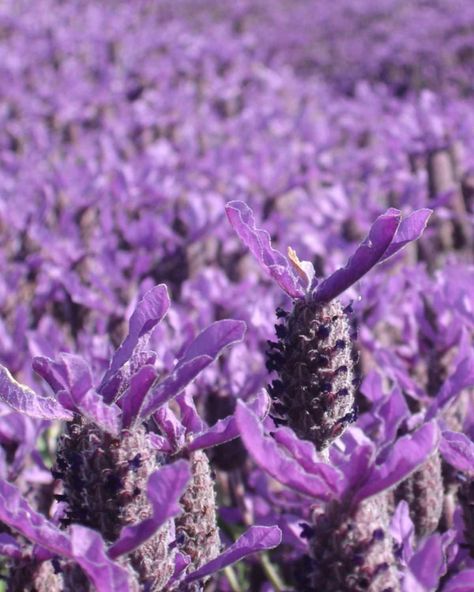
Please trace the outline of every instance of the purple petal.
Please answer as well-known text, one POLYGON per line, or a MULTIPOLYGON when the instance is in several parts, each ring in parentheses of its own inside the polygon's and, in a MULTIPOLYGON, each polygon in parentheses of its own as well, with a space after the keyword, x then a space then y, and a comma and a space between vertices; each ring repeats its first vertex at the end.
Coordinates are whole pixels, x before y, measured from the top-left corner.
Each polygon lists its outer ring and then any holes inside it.
POLYGON ((33 370, 47 382, 55 393, 64 389, 66 385, 64 376, 60 368, 58 368, 58 364, 52 359, 42 356, 38 356, 33 359, 32 364, 33 370))
POLYGON ((361 483, 365 483, 370 470, 374 463, 375 451, 374 443, 360 430, 356 428, 352 428, 345 433, 343 439, 345 447, 344 452, 339 452, 335 446, 330 452, 330 459, 344 475, 344 487, 345 491, 358 489, 361 483))
POLYGON ((159 451, 164 452, 173 452, 175 449, 170 443, 166 437, 150 432, 148 435, 151 443, 154 448, 159 451))
POLYGON ((72 553, 74 558, 87 575, 94 585, 97 592, 131 592, 135 589, 130 585, 130 573, 123 567, 110 560, 106 553, 104 542, 100 534, 96 531, 78 524, 71 525, 71 537, 72 553))
POLYGON ((42 546, 56 554, 68 557, 72 557, 71 550, 71 544, 68 536, 57 528, 42 515, 36 512, 21 495, 19 490, 15 487, 4 481, 0 481, 0 521, 17 531, 29 540, 42 546))
POLYGON ((393 441, 395 439, 398 429, 402 421, 410 415, 406 400, 399 388, 394 388, 392 392, 376 412, 375 415, 383 420, 384 430, 383 444, 393 441))
POLYGON ((474 351, 470 351, 466 357, 459 363, 454 372, 444 383, 437 395, 435 401, 428 410, 426 415, 427 419, 431 419, 442 409, 446 407, 453 402, 456 397, 466 388, 474 386, 474 351))
POLYGON ((474 476, 474 443, 465 434, 451 431, 446 431, 442 433, 440 445, 440 451, 445 461, 457 469, 474 476))
POLYGON ((115 558, 123 554, 129 553, 142 544, 157 532, 168 520, 181 512, 179 501, 191 476, 187 461, 181 460, 166 466, 154 472, 149 478, 147 486, 147 495, 153 509, 153 516, 131 526, 124 527, 121 532, 119 538, 109 550, 109 556, 115 558))
POLYGON ((405 566, 413 555, 414 531, 415 533, 414 525, 410 517, 409 506, 405 500, 401 500, 397 506, 391 521, 390 524, 390 532, 394 540, 401 549, 403 562, 404 562, 405 566))
POLYGON ((278 527, 252 526, 232 545, 218 557, 190 574, 184 579, 184 583, 189 583, 203 578, 238 561, 251 554, 265 550, 274 548, 281 543, 281 532, 278 527))
POLYGON ((442 590, 442 592, 473 592, 474 573, 474 569, 466 569, 453 576, 445 585, 442 590))
POLYGON ((129 388, 121 398, 120 403, 123 414, 123 427, 126 428, 130 427, 134 419, 137 415, 146 395, 152 385, 158 377, 158 373, 152 365, 144 365, 131 378, 129 388))
POLYGON ((102 396, 93 389, 89 389, 82 397, 79 402, 73 401, 71 397, 71 393, 66 391, 60 391, 58 394, 58 399, 64 406, 69 408, 73 407, 82 415, 100 427, 105 431, 115 436, 121 431, 121 410, 116 404, 107 405, 104 401, 102 396))
POLYGON ((14 537, 8 534, 4 533, 0 533, 0 555, 6 556, 15 559, 21 559, 22 555, 21 547, 14 537))
POLYGON ((357 281, 379 262, 390 245, 396 233, 400 220, 400 212, 397 210, 391 210, 378 217, 372 226, 366 239, 361 243, 344 268, 339 269, 320 284, 314 295, 315 300, 326 302, 331 300, 343 292, 357 281))
POLYGON ((205 423, 197 412, 192 395, 185 392, 177 396, 176 401, 180 410, 181 424, 185 427, 187 433, 201 433, 205 427, 205 423))
POLYGON ((402 220, 389 247, 388 247, 380 261, 381 262, 386 260, 395 254, 409 243, 421 237, 425 229, 433 210, 425 208, 411 213, 407 218, 402 220))
POLYGON ((65 381, 65 385, 72 394, 74 400, 78 401, 92 388, 93 384, 91 371, 84 359, 77 355, 66 353, 62 353, 58 355, 59 362, 55 365, 61 369, 61 373, 64 377, 65 381))
POLYGON ((252 210, 244 202, 236 201, 231 201, 226 206, 226 213, 230 223, 242 242, 248 247, 252 254, 263 269, 268 272, 281 288, 292 298, 300 298, 304 296, 304 290, 300 287, 296 278, 292 272, 289 262, 285 256, 277 250, 273 249, 271 245, 271 241, 269 233, 265 230, 256 228, 255 221, 252 210))
POLYGON ((30 388, 17 382, 6 368, 0 365, 0 400, 13 409, 30 417, 51 420, 72 420, 73 414, 62 406, 55 398, 47 396, 41 396, 37 394, 30 388))
POLYGON ((241 341, 245 335, 246 326, 243 321, 223 320, 214 323, 198 335, 188 348, 173 370, 172 374, 168 377, 147 395, 139 416, 144 419, 148 417, 168 400, 174 397, 193 381, 200 372, 216 359, 224 348, 233 343, 241 341))
POLYGON ((213 359, 217 358, 225 347, 243 340, 246 330, 246 326, 245 322, 228 319, 217 321, 213 323, 199 334, 189 346, 180 360, 180 364, 185 363, 203 355, 211 357, 213 359))
POLYGON ((138 303, 136 308, 130 318, 128 335, 113 356, 110 366, 103 379, 99 390, 103 389, 116 373, 131 357, 140 340, 148 337, 151 332, 160 322, 166 314, 170 306, 170 302, 167 288, 163 283, 148 291, 138 303))
POLYGON ((314 446, 311 442, 299 439, 291 429, 284 427, 276 430, 273 434, 275 441, 286 448, 286 449, 302 468, 310 474, 317 475, 324 479, 327 485, 335 493, 340 492, 342 485, 342 475, 337 469, 326 463, 318 462, 316 450, 314 446))
POLYGON ((441 535, 435 534, 425 540, 420 547, 412 557, 409 562, 408 568, 419 584, 427 591, 436 590, 440 579, 446 572, 446 563, 441 535))
MULTIPOLYGON (((218 421, 212 426, 194 438, 190 444, 185 449, 190 452, 195 450, 209 448, 229 441, 238 437, 239 433, 235 415, 232 415, 218 421)), ((247 402, 248 407, 252 410, 259 419, 264 419, 268 413, 271 401, 265 389, 261 389, 254 400, 247 402)))
POLYGON ((439 431, 435 421, 431 421, 420 428, 414 433, 398 439, 390 450, 382 464, 374 466, 365 485, 361 487, 354 497, 354 506, 366 498, 394 486, 405 478, 427 460, 436 449, 439 441, 439 431))
POLYGON ((155 421, 165 435, 172 450, 176 451, 176 450, 181 449, 185 441, 185 428, 175 414, 172 409, 170 409, 169 405, 165 404, 155 413, 154 418, 155 421))
POLYGON ((238 400, 236 411, 237 423, 243 443, 258 466, 281 483, 303 494, 320 499, 326 500, 330 498, 332 493, 331 489, 326 482, 323 476, 306 473, 294 460, 283 451, 273 439, 264 436, 262 426, 253 412, 242 402, 238 400))

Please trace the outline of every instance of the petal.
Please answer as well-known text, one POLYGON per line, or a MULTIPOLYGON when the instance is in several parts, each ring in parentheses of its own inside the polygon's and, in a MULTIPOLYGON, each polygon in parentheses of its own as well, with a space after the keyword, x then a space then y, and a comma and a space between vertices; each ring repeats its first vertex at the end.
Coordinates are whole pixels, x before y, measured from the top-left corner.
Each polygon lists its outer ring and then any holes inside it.
POLYGON ((42 546, 56 554, 68 557, 72 557, 70 540, 66 534, 62 532, 42 515, 36 512, 21 495, 20 491, 16 487, 0 479, 0 521, 17 531, 30 541, 42 546))
POLYGON ((400 212, 397 210, 391 210, 378 217, 372 226, 366 239, 361 243, 344 268, 339 269, 320 284, 315 293, 314 298, 318 301, 328 302, 343 292, 357 281, 379 262, 390 245, 396 233, 400 220, 400 212))
POLYGON ((227 319, 215 322, 199 334, 190 345, 169 376, 147 395, 139 416, 144 419, 148 417, 168 400, 174 397, 196 378, 198 374, 218 357, 224 348, 243 339, 247 327, 244 322, 227 319))
POLYGON ((187 461, 181 460, 166 466, 154 472, 149 478, 147 486, 147 494, 153 510, 152 516, 136 524, 123 528, 118 539, 109 550, 109 557, 115 558, 123 554, 130 553, 152 536, 171 518, 178 515, 182 511, 179 501, 182 496, 191 477, 187 461))
POLYGON ((473 588, 474 576, 474 569, 465 569, 452 577, 448 581, 443 588, 443 592, 472 592, 473 588))
POLYGON ((139 301, 136 308, 131 316, 129 323, 129 332, 125 339, 113 356, 110 366, 103 379, 99 390, 102 390, 118 371, 131 357, 135 349, 141 340, 147 339, 154 328, 159 324, 166 314, 170 306, 170 302, 167 288, 163 283, 156 286, 144 294, 143 298, 139 301))
POLYGON ((242 440, 246 448, 258 466, 281 483, 311 497, 326 500, 331 497, 332 491, 322 476, 307 473, 289 456, 284 452, 272 438, 265 437, 261 424, 253 412, 242 402, 237 401, 236 418, 242 440))
POLYGON ((107 556, 103 539, 100 534, 96 531, 78 524, 71 525, 71 536, 72 554, 74 558, 87 575, 94 585, 97 592, 132 592, 133 590, 130 581, 130 574, 125 568, 115 563, 107 556))
POLYGON ((444 431, 440 443, 440 452, 446 462, 459 470, 474 476, 474 443, 465 434, 451 431, 444 431))
POLYGON ((186 584, 203 578, 238 561, 251 554, 265 550, 274 548, 281 543, 281 532, 278 527, 252 526, 232 545, 217 558, 209 562, 196 571, 189 574, 184 580, 186 584))
POLYGON ((122 413, 119 407, 115 404, 109 405, 105 403, 103 397, 92 388, 81 397, 80 401, 72 401, 70 392, 62 391, 58 392, 58 399, 65 407, 72 408, 91 421, 108 433, 117 436, 121 429, 121 417, 122 413))
MULTIPOLYGON (((203 449, 219 445, 239 437, 239 431, 235 415, 232 415, 218 421, 212 426, 204 431, 193 439, 186 449, 189 452, 199 449, 203 449)), ((254 400, 248 402, 247 405, 255 414, 260 419, 264 419, 269 411, 271 401, 266 391, 262 388, 254 400)))
POLYGON ((256 228, 254 216, 252 210, 244 202, 238 201, 231 201, 226 206, 226 213, 230 223, 242 242, 248 247, 252 254, 260 265, 277 283, 291 298, 300 298, 304 296, 304 291, 299 285, 297 279, 291 270, 289 262, 285 256, 277 250, 272 248, 270 236, 268 232, 262 229, 256 228))
POLYGON ((464 389, 474 386, 474 351, 470 351, 466 357, 458 364, 453 374, 446 380, 438 393, 434 402, 428 410, 426 415, 427 419, 431 419, 442 409, 450 405, 461 392, 464 389))
POLYGON ((428 459, 436 451, 439 441, 439 431, 435 421, 431 421, 420 428, 415 432, 398 439, 388 453, 382 464, 374 466, 368 476, 366 484, 361 487, 354 497, 353 504, 356 505, 366 498, 392 487, 404 479, 428 459))
POLYGON ((390 533, 394 540, 401 549, 403 562, 406 566, 413 554, 414 534, 415 532, 414 525, 410 517, 409 506, 405 500, 401 500, 397 506, 390 523, 390 533))
POLYGON ((21 559, 22 555, 21 547, 14 537, 8 534, 4 533, 0 533, 0 555, 15 559, 21 559))
POLYGON ((380 260, 381 263, 395 254, 409 243, 421 237, 425 229, 433 210, 425 208, 411 213, 408 217, 402 220, 391 243, 380 260))
POLYGON ((181 424, 186 428, 186 434, 201 433, 204 429, 206 425, 198 413, 192 396, 189 392, 184 392, 177 396, 176 401, 180 410, 181 424))
POLYGON ((30 417, 51 420, 70 420, 74 417, 70 411, 66 409, 53 397, 37 395, 34 391, 27 386, 18 383, 4 366, 0 365, 0 400, 13 409, 30 417))
POLYGON ((245 322, 228 319, 224 319, 213 323, 199 334, 189 346, 180 360, 181 364, 203 355, 211 357, 213 359, 217 358, 224 348, 234 343, 242 341, 245 335, 246 330, 246 326, 245 322))
POLYGON ((136 417, 143 402, 148 392, 152 385, 158 377, 158 373, 152 365, 144 365, 131 377, 129 387, 120 400, 120 404, 123 414, 123 427, 127 428, 131 426, 135 417, 136 417))
POLYGON ((446 562, 441 535, 435 534, 425 540, 410 560, 408 567, 410 571, 418 582, 422 585, 424 590, 429 591, 436 591, 440 579, 446 572, 446 562))
POLYGON ((316 449, 311 442, 299 439, 291 429, 284 427, 276 430, 273 434, 275 441, 286 449, 302 468, 310 474, 317 475, 325 480, 328 487, 335 493, 339 492, 342 488, 343 477, 337 469, 328 464, 318 461, 316 449))

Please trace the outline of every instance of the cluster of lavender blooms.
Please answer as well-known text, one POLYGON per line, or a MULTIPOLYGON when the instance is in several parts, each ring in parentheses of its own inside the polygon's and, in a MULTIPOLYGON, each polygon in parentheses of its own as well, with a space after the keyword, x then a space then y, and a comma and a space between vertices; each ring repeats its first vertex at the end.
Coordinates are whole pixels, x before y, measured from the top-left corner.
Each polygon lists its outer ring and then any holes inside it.
POLYGON ((472 104, 474 10, 468 0, 290 1, 112 0, 5 0, 0 7, 0 262, 0 585, 11 591, 75 590, 338 591, 468 592, 474 590, 474 312, 474 119, 472 104))

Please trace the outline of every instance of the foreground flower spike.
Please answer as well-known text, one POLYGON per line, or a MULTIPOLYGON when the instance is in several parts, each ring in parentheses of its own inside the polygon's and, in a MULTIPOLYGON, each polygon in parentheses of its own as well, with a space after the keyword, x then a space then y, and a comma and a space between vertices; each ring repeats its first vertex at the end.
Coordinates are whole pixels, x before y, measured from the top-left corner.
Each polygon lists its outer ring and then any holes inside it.
POLYGON ((412 474, 437 451, 439 440, 439 430, 435 420, 425 424, 412 434, 397 439, 390 448, 378 452, 375 444, 356 427, 347 430, 339 445, 330 448, 330 464, 318 462, 315 447, 310 443, 299 440, 289 428, 277 428, 270 437, 265 435, 255 415, 240 401, 235 412, 243 443, 254 461, 272 477, 284 485, 319 502, 311 522, 304 531, 309 546, 308 577, 305 592, 320 590, 338 592, 387 592, 398 592, 400 588, 393 542, 389 529, 388 492, 412 474))
POLYGON ((367 237, 356 250, 346 266, 338 270, 318 285, 312 263, 300 261, 293 250, 289 248, 289 259, 272 247, 269 234, 264 230, 257 228, 251 209, 243 202, 234 201, 227 204, 226 211, 230 222, 241 240, 251 251, 259 263, 294 301, 291 314, 277 309, 277 315, 284 321, 275 327, 278 341, 270 343, 267 365, 269 371, 277 371, 278 377, 269 389, 274 402, 273 415, 278 423, 287 423, 301 438, 311 440, 319 450, 326 449, 355 419, 355 385, 358 381, 355 368, 356 359, 348 311, 336 298, 378 263, 384 261, 421 235, 432 211, 426 209, 417 211, 401 221, 401 212, 391 208, 374 222, 367 237))

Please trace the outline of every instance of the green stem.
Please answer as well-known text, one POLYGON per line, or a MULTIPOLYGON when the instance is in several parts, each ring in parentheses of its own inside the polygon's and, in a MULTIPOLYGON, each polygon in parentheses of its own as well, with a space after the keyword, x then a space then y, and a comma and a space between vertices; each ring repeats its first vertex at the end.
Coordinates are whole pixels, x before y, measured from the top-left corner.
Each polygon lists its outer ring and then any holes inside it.
POLYGON ((286 588, 284 584, 276 570, 271 562, 267 553, 262 553, 260 557, 260 562, 265 573, 270 582, 274 588, 276 592, 283 592, 286 588))
POLYGON ((223 569, 224 573, 231 587, 232 591, 233 592, 242 592, 242 591, 235 573, 232 567, 230 566, 229 566, 223 569))

